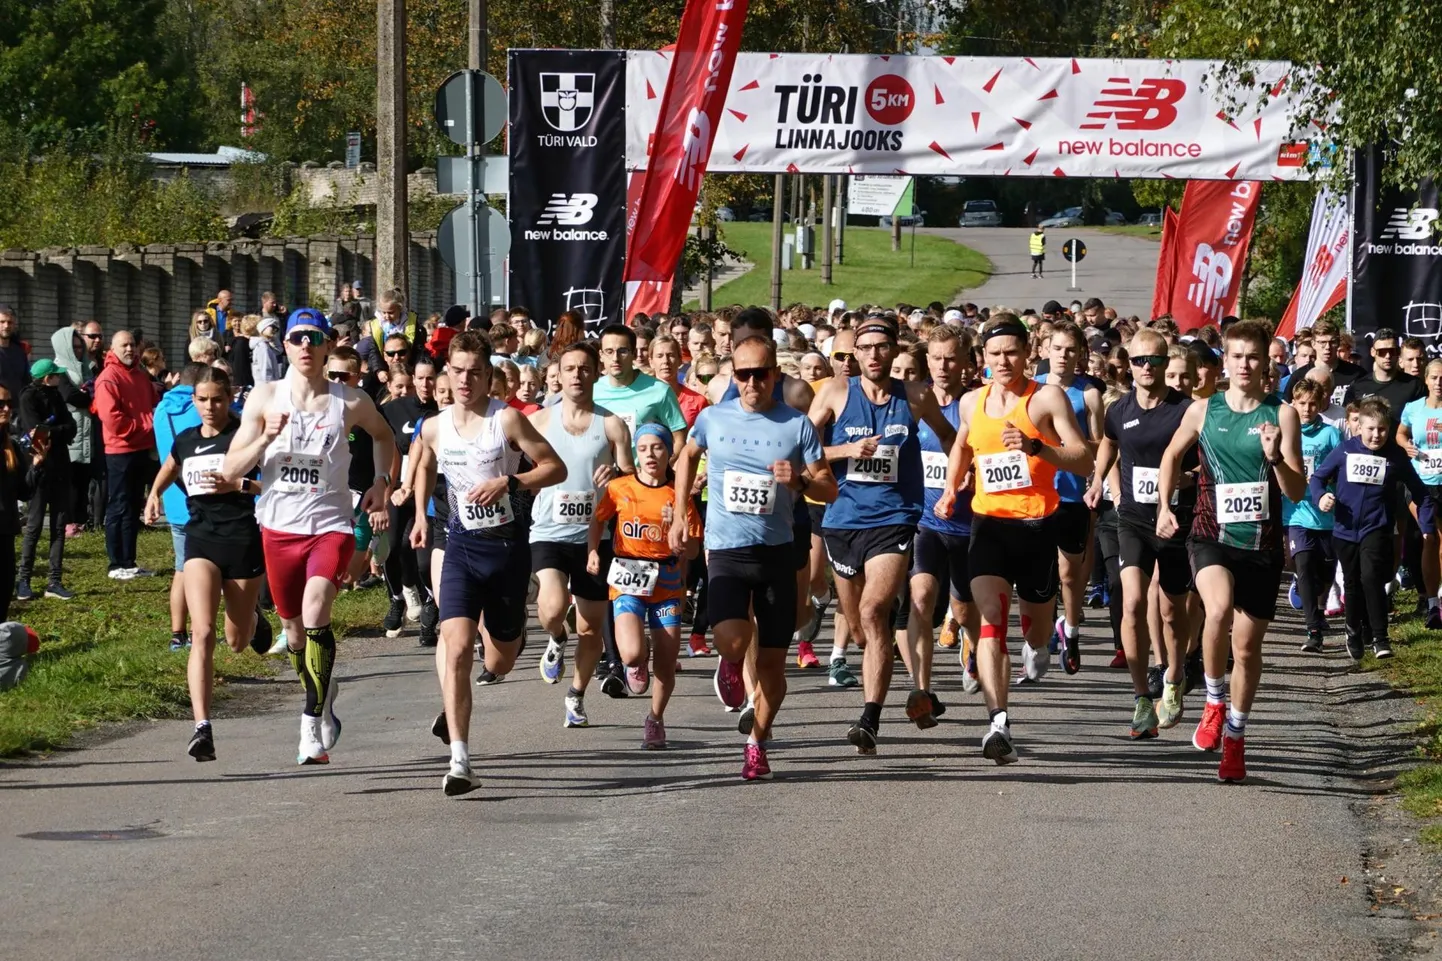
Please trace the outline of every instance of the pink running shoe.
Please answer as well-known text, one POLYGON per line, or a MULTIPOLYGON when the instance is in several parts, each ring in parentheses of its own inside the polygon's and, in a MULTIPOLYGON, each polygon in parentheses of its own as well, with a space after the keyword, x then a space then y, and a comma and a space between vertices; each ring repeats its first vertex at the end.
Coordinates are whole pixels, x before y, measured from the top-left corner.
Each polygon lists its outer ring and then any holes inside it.
POLYGON ((746 700, 745 686, 740 663, 734 664, 721 657, 712 683, 717 697, 729 712, 739 710, 746 700))
POLYGON ((648 687, 650 678, 647 665, 642 664, 635 667, 628 666, 625 670, 626 682, 629 693, 633 696, 639 696, 644 694, 648 687))
POLYGON ((761 780, 770 780, 773 776, 766 755, 765 750, 761 745, 748 742, 745 746, 745 757, 742 774, 743 779, 748 781, 761 780))
POLYGON ((667 745, 663 721, 648 713, 644 721, 643 750, 664 750, 667 745))

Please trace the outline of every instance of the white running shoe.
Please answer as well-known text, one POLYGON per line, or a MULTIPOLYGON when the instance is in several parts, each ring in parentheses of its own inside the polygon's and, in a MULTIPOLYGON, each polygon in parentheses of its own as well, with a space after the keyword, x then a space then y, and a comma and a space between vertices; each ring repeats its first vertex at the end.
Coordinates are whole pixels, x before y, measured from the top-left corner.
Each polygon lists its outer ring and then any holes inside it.
POLYGON ((1049 670, 1051 658, 1050 652, 1044 647, 1038 650, 1034 648, 1028 643, 1023 640, 1022 649, 1023 673, 1018 680, 1019 683, 1032 683, 1039 682, 1049 670))
POLYGON ((564 698, 565 717, 564 728, 583 728, 589 726, 589 721, 585 710, 583 697, 568 695, 564 698))
POLYGON ((452 760, 447 774, 443 780, 443 790, 446 796, 459 796, 470 792, 479 787, 479 780, 473 773, 469 764, 452 760))
POLYGON ((565 663, 564 646, 553 640, 548 640, 546 648, 539 662, 539 671, 544 681, 549 684, 557 684, 563 676, 565 663))
POLYGON ((301 765, 320 764, 328 764, 329 759, 322 741, 321 730, 322 718, 302 714, 297 763, 301 765))
POLYGON ((419 588, 403 587, 403 596, 406 604, 405 615, 406 620, 410 622, 418 622, 422 609, 422 602, 419 588))
POLYGON ((999 765, 1014 763, 1019 759, 1011 739, 1008 725, 994 720, 988 732, 982 740, 982 750, 983 756, 999 765))
POLYGON ((325 708, 321 720, 321 743, 326 751, 333 749, 338 741, 342 731, 342 723, 336 715, 334 710, 339 686, 337 677, 332 673, 326 694, 325 708))
POLYGON ((288 643, 285 630, 281 630, 275 634, 274 642, 267 652, 268 655, 275 656, 286 656, 288 649, 288 643))

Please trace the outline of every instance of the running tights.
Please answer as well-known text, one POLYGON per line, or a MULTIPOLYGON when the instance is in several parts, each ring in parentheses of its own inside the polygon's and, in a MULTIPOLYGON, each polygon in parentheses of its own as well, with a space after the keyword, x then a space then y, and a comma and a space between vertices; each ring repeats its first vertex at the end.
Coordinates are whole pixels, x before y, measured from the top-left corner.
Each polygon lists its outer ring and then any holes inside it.
POLYGON ((384 564, 384 578, 391 598, 400 598, 404 587, 419 588, 425 583, 422 579, 417 553, 410 545, 411 528, 416 519, 414 501, 408 501, 400 507, 390 505, 389 510, 391 537, 391 549, 384 564))
POLYGON ((1360 543, 1334 538, 1334 546, 1342 569, 1346 602, 1346 622, 1349 636, 1361 638, 1364 642, 1386 640, 1388 635, 1389 603, 1385 587, 1395 576, 1395 556, 1391 530, 1377 530, 1364 536, 1360 543))

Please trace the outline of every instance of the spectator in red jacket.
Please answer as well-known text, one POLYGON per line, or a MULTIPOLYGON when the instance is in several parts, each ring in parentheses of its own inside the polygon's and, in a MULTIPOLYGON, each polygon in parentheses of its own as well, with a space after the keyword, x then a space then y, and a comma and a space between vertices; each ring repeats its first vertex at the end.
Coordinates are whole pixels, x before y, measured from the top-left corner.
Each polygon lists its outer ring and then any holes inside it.
POLYGON ((156 447, 153 420, 157 391, 149 375, 138 363, 136 339, 130 331, 121 330, 112 337, 111 349, 95 382, 95 410, 101 422, 108 479, 108 501, 105 519, 106 545, 109 562, 109 576, 113 579, 126 580, 139 576, 151 576, 153 572, 139 568, 136 562, 138 519, 149 466, 156 447))

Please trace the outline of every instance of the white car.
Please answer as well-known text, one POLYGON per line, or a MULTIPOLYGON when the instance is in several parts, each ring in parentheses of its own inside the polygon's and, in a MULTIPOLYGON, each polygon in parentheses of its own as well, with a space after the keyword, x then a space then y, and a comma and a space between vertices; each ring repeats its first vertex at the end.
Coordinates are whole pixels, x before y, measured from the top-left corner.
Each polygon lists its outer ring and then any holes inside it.
POLYGON ((1039 225, 1045 228, 1072 227, 1082 226, 1081 213, 1081 206, 1067 208, 1042 221, 1039 225))
POLYGON ((1002 225, 1002 215, 993 200, 972 200, 965 202, 959 221, 959 226, 964 228, 973 227, 998 227, 1002 225))
POLYGON ((1158 227, 1162 225, 1163 221, 1162 214, 1157 212, 1148 212, 1142 214, 1137 221, 1137 225, 1158 227))

